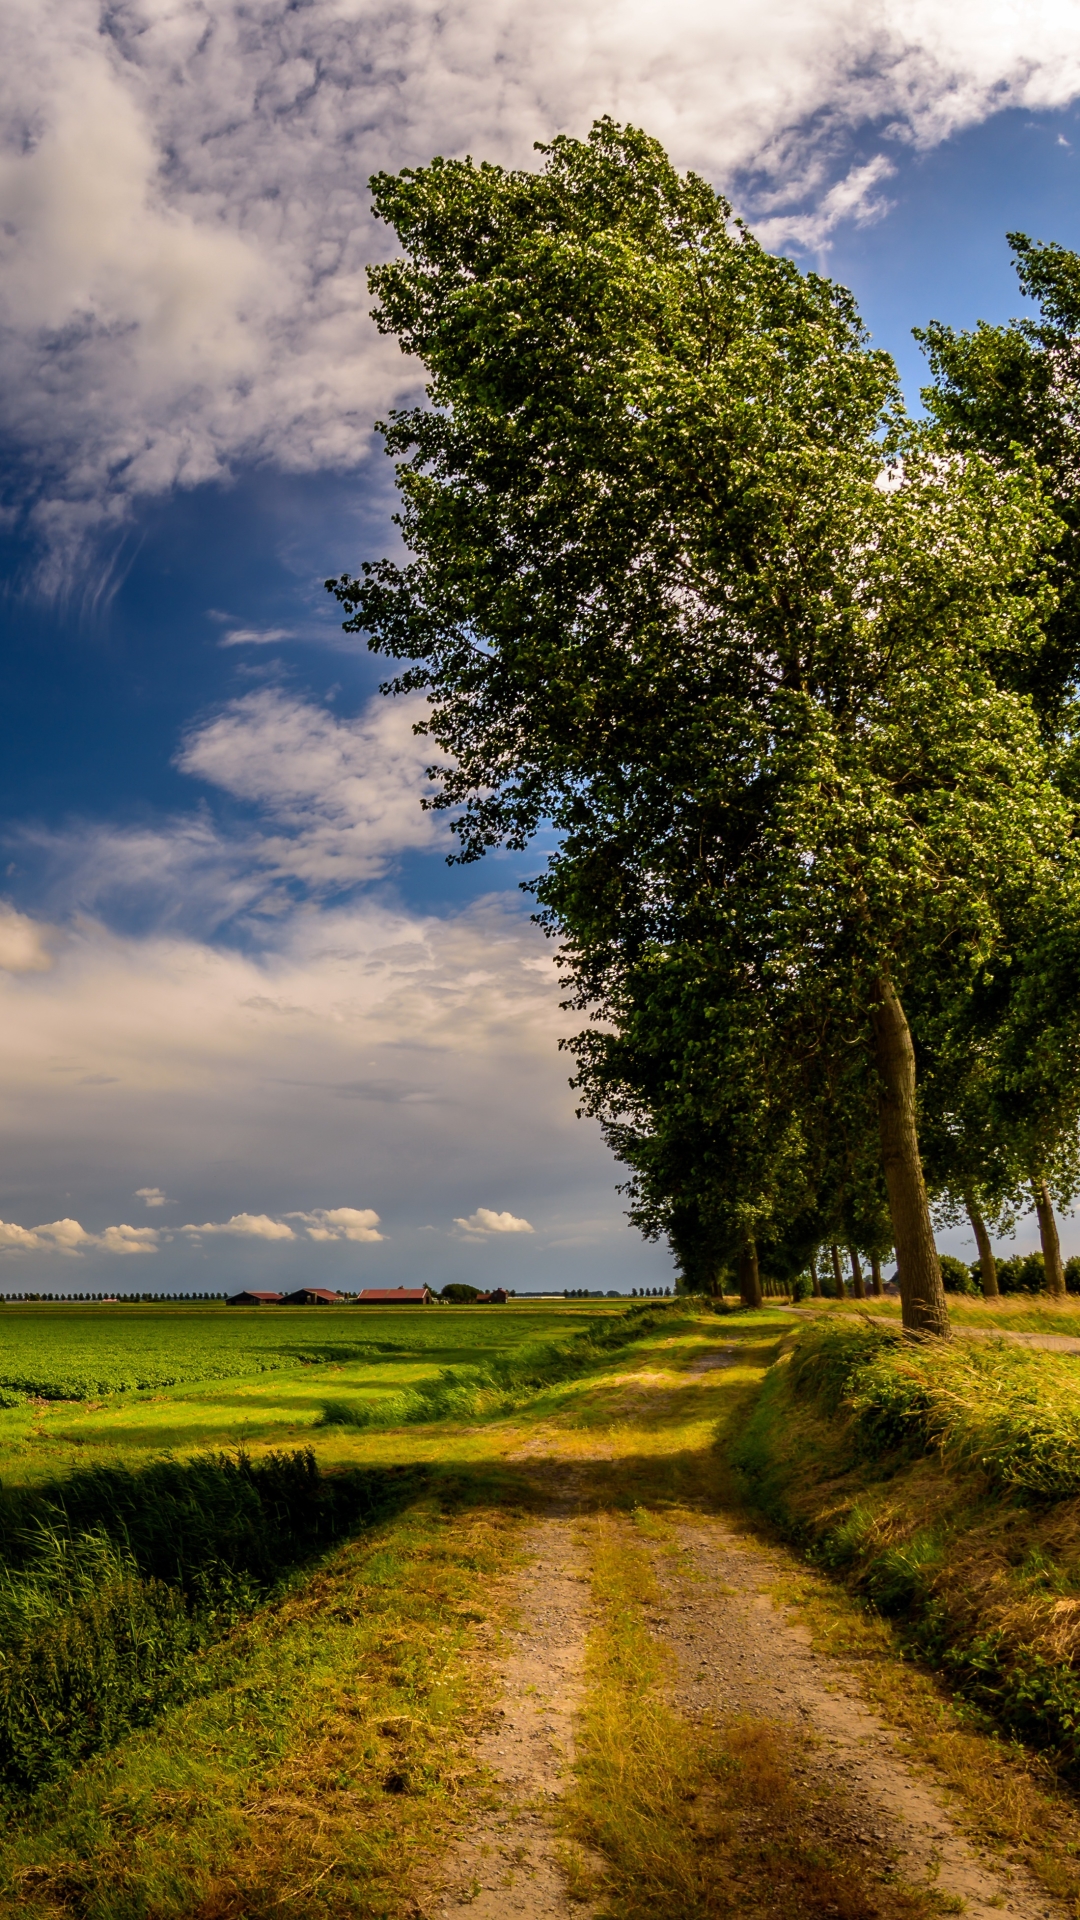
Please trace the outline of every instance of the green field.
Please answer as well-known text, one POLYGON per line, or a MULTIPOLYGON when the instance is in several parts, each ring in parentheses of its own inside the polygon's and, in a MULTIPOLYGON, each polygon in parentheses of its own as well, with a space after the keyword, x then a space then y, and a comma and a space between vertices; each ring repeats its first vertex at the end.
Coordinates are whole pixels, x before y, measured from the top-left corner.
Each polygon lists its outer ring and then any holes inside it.
POLYGON ((313 1429, 328 1423, 338 1428, 395 1395, 434 1385, 449 1372, 463 1377, 555 1338, 561 1341, 624 1310, 618 1305, 576 1303, 546 1307, 261 1310, 161 1306, 6 1307, 0 1321, 0 1474, 5 1482, 67 1470, 77 1460, 246 1444, 278 1446, 310 1441, 313 1429))

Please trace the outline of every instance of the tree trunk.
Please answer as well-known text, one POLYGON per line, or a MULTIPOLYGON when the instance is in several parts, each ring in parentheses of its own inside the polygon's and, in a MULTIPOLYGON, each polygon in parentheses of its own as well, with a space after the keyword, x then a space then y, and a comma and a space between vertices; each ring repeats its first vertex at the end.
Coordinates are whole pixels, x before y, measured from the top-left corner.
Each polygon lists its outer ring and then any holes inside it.
POLYGON ((833 1274, 838 1299, 843 1300, 846 1296, 840 1259, 839 1249, 836 1243, 830 1243, 830 1252, 833 1274))
POLYGON ((870 1254, 870 1260, 872 1287, 872 1293, 875 1298, 883 1298, 883 1293, 880 1260, 877 1254, 870 1254))
POLYGON ((879 981, 877 1002, 871 1013, 876 1068, 880 1077, 879 1120, 883 1167, 889 1197, 902 1306, 902 1324, 906 1330, 948 1338, 951 1332, 937 1249, 934 1242, 917 1135, 915 1053, 906 1017, 890 980, 879 981))
POLYGON ((821 1298, 821 1284, 817 1266, 818 1256, 815 1252, 810 1264, 810 1273, 813 1298, 821 1298))
POLYGON ((982 1290, 985 1298, 996 1299, 1000 1297, 995 1259, 986 1225, 971 1191, 965 1188, 964 1202, 974 1234, 978 1250, 982 1290))
POLYGON ((1040 1175, 1031 1182, 1038 1217, 1048 1292, 1053 1296, 1063 1297, 1067 1294, 1058 1233, 1052 1203, 1044 1177, 1040 1175))
POLYGON ((866 1299, 862 1272, 857 1251, 853 1246, 848 1248, 849 1257, 851 1266, 853 1293, 855 1299, 861 1301, 866 1299))
POLYGON ((739 1290, 743 1306, 750 1309, 762 1306, 762 1297, 755 1235, 749 1230, 743 1230, 740 1241, 738 1267, 739 1290))

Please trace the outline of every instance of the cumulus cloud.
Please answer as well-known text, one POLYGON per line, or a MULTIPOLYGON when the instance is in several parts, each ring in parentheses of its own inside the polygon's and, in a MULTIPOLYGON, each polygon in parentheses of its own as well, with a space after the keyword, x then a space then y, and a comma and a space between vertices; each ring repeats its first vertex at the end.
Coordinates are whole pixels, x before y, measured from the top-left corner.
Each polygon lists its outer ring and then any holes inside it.
POLYGON ((480 1234, 532 1233, 534 1229, 528 1221, 507 1211, 499 1212, 480 1206, 468 1217, 455 1219, 454 1224, 471 1233, 480 1234))
POLYGON ((54 557, 54 584, 93 530, 121 523, 130 497, 217 477, 245 458, 302 470, 352 467, 364 454, 372 418, 413 376, 368 321, 363 266, 390 244, 370 220, 365 183, 369 171, 466 151, 527 163, 532 142, 609 112, 655 130, 679 160, 726 182, 748 169, 771 220, 784 196, 805 224, 783 230, 813 245, 842 217, 866 217, 876 207, 881 159, 851 156, 852 135, 875 147, 875 129, 926 146, 1004 106, 1061 107, 1080 91, 1080 45, 1072 0, 951 0, 764 1, 752 8, 677 0, 663 9, 635 0, 543 0, 528 9, 503 0, 311 0, 301 8, 282 0, 131 0, 103 12, 95 0, 8 0, 0 65, 0 252, 4 273, 0 367, 7 438, 25 457, 21 496, 54 557))
POLYGON ((240 1213, 233 1215, 225 1222, 205 1222, 199 1225, 187 1224, 181 1230, 185 1233, 193 1235, 231 1235, 269 1241, 295 1240, 295 1236, 292 1229, 284 1222, 263 1214, 240 1213))
POLYGON ((381 1242, 384 1237, 378 1230, 381 1218, 375 1210, 343 1207, 331 1209, 317 1209, 311 1212, 291 1212, 287 1217, 302 1221, 306 1227, 309 1238, 315 1241, 381 1242))
POLYGON ((162 1189, 158 1187, 144 1187, 136 1190, 136 1197, 142 1199, 148 1208, 159 1208, 171 1203, 162 1189))
POLYGON ((95 1249, 117 1254, 149 1254, 158 1252, 159 1233, 153 1228, 135 1228, 125 1224, 107 1227, 99 1234, 89 1233, 76 1219, 64 1218, 28 1230, 13 1223, 0 1221, 0 1252, 42 1252, 75 1257, 95 1249))

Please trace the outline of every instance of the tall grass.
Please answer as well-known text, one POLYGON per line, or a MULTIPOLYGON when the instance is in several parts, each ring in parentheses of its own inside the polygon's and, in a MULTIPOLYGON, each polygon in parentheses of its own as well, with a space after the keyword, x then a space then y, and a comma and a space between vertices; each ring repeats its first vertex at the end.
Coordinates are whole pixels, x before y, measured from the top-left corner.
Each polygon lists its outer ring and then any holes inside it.
POLYGON ((1080 1359, 996 1343, 916 1343, 849 1321, 810 1329, 773 1372, 730 1456, 752 1500, 821 1566, 843 1576, 896 1625, 902 1640, 1005 1729, 1055 1753, 1069 1774, 1080 1778, 1080 1359))
POLYGON ((251 1461, 244 1455, 215 1455, 187 1462, 159 1461, 139 1474, 120 1467, 77 1472, 63 1487, 0 1496, 0 1783, 10 1793, 34 1789, 155 1715, 165 1705, 198 1690, 201 1670, 193 1656, 271 1594, 289 1570, 405 1493, 407 1476, 388 1472, 323 1479, 309 1450, 251 1461))
POLYGON ((852 1440, 864 1457, 875 1457, 898 1445, 940 1452, 961 1467, 975 1466, 996 1485, 1050 1498, 1063 1498, 1080 1493, 1080 1356, 1034 1352, 1005 1343, 915 1343, 872 1329, 835 1323, 803 1336, 792 1358, 791 1375, 795 1394, 813 1397, 830 1417, 843 1406, 850 1416, 852 1440))

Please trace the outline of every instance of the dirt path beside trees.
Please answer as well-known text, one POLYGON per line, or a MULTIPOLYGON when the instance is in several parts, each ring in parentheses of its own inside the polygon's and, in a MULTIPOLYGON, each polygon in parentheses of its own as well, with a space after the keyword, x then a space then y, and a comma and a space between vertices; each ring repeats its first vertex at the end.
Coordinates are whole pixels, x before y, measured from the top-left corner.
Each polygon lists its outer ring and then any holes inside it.
MULTIPOLYGON (((525 1536, 528 1563, 492 1598, 518 1619, 504 1641, 490 1728, 478 1742, 478 1756, 491 1772, 490 1803, 454 1846, 419 1911, 439 1920, 586 1920, 593 1913, 660 1916, 704 1913, 781 1920, 886 1920, 955 1911, 983 1920, 1004 1912, 1023 1920, 1068 1920, 1071 1909, 1053 1899, 1024 1868, 969 1841, 949 1804, 948 1790, 904 1750, 902 1737, 862 1700, 857 1676, 837 1657, 813 1648, 808 1630, 773 1597, 800 1565, 781 1545, 764 1545, 717 1515, 640 1510, 636 1520, 610 1510, 581 1455, 553 1424, 537 1432, 518 1456, 558 1505, 525 1536), (611 1558, 612 1526, 628 1563, 644 1554, 653 1572, 631 1603, 660 1657, 668 1709, 705 1754, 734 1733, 734 1752, 758 1748, 785 1777, 784 1789, 730 1804, 714 1832, 686 1805, 684 1849, 728 1847, 735 1865, 727 1881, 722 1863, 698 1909, 674 1899, 627 1903, 602 1859, 562 1845, 568 1824, 582 1834, 580 1796, 568 1822, 574 1791, 575 1730, 589 1723, 586 1657, 590 1632, 602 1639, 607 1621, 602 1586, 590 1593, 590 1571, 603 1551, 611 1558), (806 1865, 821 1854, 833 1881, 818 1887, 806 1865), (775 1889, 761 1862, 777 1861, 775 1889), (737 1862, 754 1857, 748 1881, 737 1862)), ((731 1363, 732 1348, 699 1350, 681 1376, 705 1384, 731 1363)), ((635 1398, 634 1376, 619 1377, 628 1406, 635 1398)), ((640 1773, 627 1789, 631 1801, 643 1793, 640 1773)), ((601 1436, 591 1459, 606 1457, 601 1436)))
POLYGON ((676 1660, 670 1701, 685 1718, 698 1723, 744 1715, 781 1729, 794 1771, 811 1803, 811 1821, 824 1843, 867 1864, 892 1856, 899 1879, 917 1887, 930 1885, 959 1902, 970 1920, 991 1920, 1002 1911, 1031 1920, 1066 1915, 1024 1871, 977 1852, 958 1826, 939 1785, 910 1767, 895 1733, 860 1700, 858 1682, 839 1660, 813 1651, 806 1629, 786 1618, 770 1595, 787 1571, 784 1550, 769 1550, 730 1531, 720 1519, 676 1527, 673 1552, 657 1554, 655 1562, 665 1607, 650 1623, 676 1660))

